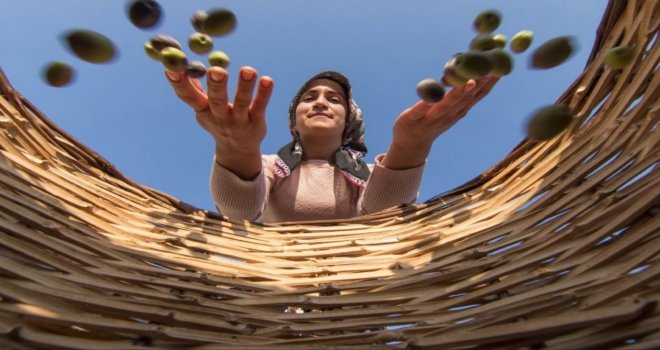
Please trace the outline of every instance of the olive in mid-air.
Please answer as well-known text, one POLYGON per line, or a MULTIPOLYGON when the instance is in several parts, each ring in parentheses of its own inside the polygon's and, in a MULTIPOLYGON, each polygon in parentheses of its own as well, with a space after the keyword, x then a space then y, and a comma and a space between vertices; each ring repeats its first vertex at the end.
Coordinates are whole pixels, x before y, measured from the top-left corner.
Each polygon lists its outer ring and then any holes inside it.
POLYGON ((115 58, 117 51, 112 41, 102 34, 89 30, 73 30, 68 32, 64 36, 65 40, 69 48, 78 58, 91 63, 105 63, 110 61, 115 58))
POLYGON ((51 62, 44 67, 43 73, 43 77, 46 83, 51 86, 56 87, 62 87, 67 85, 71 83, 74 77, 74 71, 72 67, 66 63, 55 61, 56 62, 51 62))
POLYGON ((533 40, 534 35, 532 31, 527 30, 523 30, 515 34, 512 38, 510 42, 510 48, 512 52, 517 53, 521 53, 527 50, 530 46, 533 40))
POLYGON ((150 41, 147 41, 144 45, 144 50, 147 55, 154 60, 159 61, 161 60, 160 52, 154 49, 150 41))
POLYGON ((160 52, 161 58, 162 63, 168 70, 178 72, 187 70, 188 63, 186 55, 180 50, 176 48, 172 47, 166 47, 160 52))
POLYGON ((208 57, 208 61, 211 66, 218 66, 223 68, 227 68, 228 67, 230 63, 230 58, 225 52, 217 50, 211 53, 208 57))
POLYGON ((443 75, 441 79, 442 84, 446 86, 460 87, 466 84, 469 79, 463 77, 456 72, 455 65, 456 60, 457 59, 453 58, 445 64, 443 75))
POLYGON ((197 79, 202 78, 206 73, 206 66, 200 61, 195 60, 197 61, 194 61, 190 62, 186 68, 186 73, 190 78, 197 79))
POLYGON ((424 79, 419 82, 416 87, 416 91, 419 97, 426 102, 433 103, 440 101, 444 97, 445 91, 442 85, 438 82, 433 79, 427 78, 429 79, 424 79))
POLYGON ((493 63, 490 57, 485 52, 473 51, 471 52, 463 53, 455 57, 455 68, 457 73, 467 79, 475 79, 483 77, 490 73, 493 68, 493 63))
POLYGON ((161 52, 164 48, 168 47, 172 47, 177 49, 182 50, 182 46, 177 40, 172 37, 168 35, 162 34, 151 37, 149 41, 151 45, 156 51, 161 52))
POLYGON ((161 21, 162 10, 160 5, 157 1, 151 0, 132 0, 129 4, 127 10, 129 19, 134 26, 141 29, 147 29, 155 27, 161 21))
POLYGON ((494 36, 493 34, 493 39, 495 42, 495 47, 497 48, 504 49, 506 45, 507 41, 507 37, 503 34, 495 34, 494 36))
POLYGON ((475 36, 471 41, 469 46, 471 50, 485 51, 493 49, 497 47, 497 43, 492 35, 488 34, 482 34, 475 36))
POLYGON ((205 54, 210 52, 213 48, 213 42, 212 38, 208 35, 203 33, 196 32, 191 34, 188 40, 188 45, 191 51, 198 54, 205 54))
POLYGON ((194 12, 190 20, 191 20, 191 24, 195 31, 197 32, 204 33, 202 26, 203 22, 205 21, 209 14, 205 11, 200 10, 195 12, 194 12))
POLYGON ((478 14, 475 19, 473 25, 475 30, 479 33, 490 33, 497 29, 501 22, 501 13, 496 10, 487 10, 478 14))
POLYGON ((206 18, 203 21, 201 25, 201 32, 213 36, 222 36, 230 33, 235 29, 237 22, 235 14, 231 11, 227 9, 222 8, 209 11, 206 18))
POLYGON ((510 74, 513 68, 513 61, 511 57, 508 53, 501 49, 495 49, 488 52, 490 56, 493 63, 493 68, 490 73, 497 76, 504 76, 510 74))
POLYGON ((545 141, 551 139, 559 134, 567 128, 573 119, 573 116, 567 106, 562 104, 553 104, 537 109, 529 119, 527 127, 527 138, 538 141, 545 141))
POLYGON ((569 36, 560 36, 547 41, 537 48, 535 50, 532 54, 530 62, 530 67, 538 69, 547 69, 555 67, 565 62, 575 51, 575 45, 573 42, 573 38, 569 36))
POLYGON ((615 69, 619 69, 623 68, 632 62, 634 51, 632 47, 628 46, 619 46, 609 49, 607 52, 604 59, 605 64, 611 68, 615 69))

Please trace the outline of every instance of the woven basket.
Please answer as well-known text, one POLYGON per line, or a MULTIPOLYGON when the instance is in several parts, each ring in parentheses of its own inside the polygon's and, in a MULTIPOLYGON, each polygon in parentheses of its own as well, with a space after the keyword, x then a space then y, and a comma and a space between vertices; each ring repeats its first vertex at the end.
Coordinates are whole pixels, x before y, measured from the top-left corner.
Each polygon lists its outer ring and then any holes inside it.
POLYGON ((339 222, 313 222, 264 225, 234 220, 201 210, 129 179, 100 156, 55 125, 10 85, 3 73, 0 78, 0 348, 97 349, 418 349, 600 349, 607 348, 640 349, 660 348, 660 207, 658 88, 658 1, 611 0, 604 14, 590 58, 583 72, 557 101, 568 104, 577 115, 568 132, 541 144, 524 139, 506 158, 471 182, 424 203, 339 222), (604 52, 617 44, 635 46, 635 62, 620 71, 603 67, 604 52))

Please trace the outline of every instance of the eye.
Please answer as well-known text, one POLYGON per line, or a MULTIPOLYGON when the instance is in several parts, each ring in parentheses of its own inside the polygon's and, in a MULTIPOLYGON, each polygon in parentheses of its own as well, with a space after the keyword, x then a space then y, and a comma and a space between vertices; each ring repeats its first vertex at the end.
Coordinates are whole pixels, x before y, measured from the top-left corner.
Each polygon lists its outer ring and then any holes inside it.
POLYGON ((310 95, 307 95, 303 97, 302 100, 303 101, 307 102, 315 100, 314 99, 314 97, 310 95))

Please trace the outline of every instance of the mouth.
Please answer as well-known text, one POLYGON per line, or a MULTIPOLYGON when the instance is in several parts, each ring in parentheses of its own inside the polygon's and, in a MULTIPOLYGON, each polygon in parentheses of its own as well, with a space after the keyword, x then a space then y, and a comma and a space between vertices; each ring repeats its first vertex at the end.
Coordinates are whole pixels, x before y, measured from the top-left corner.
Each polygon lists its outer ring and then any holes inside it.
POLYGON ((329 118, 331 119, 331 116, 328 115, 323 113, 315 113, 311 115, 310 114, 310 118, 320 117, 329 118))

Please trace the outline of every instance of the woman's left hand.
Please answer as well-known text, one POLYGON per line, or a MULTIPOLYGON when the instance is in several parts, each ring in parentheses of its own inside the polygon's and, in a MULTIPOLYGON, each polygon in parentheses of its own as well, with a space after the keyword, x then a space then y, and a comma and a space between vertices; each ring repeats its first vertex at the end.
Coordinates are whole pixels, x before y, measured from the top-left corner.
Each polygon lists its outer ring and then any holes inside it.
POLYGON ((404 111, 397 117, 393 129, 393 139, 387 154, 380 164, 391 169, 403 169, 415 167, 424 164, 432 145, 436 138, 450 128, 466 115, 470 109, 489 93, 500 77, 487 76, 478 80, 469 80, 464 86, 451 89, 440 102, 432 103, 420 101, 404 111))

